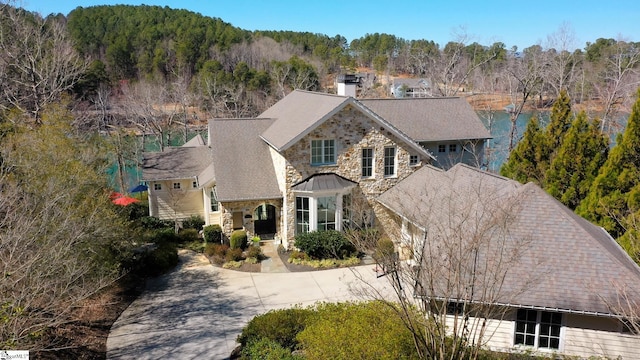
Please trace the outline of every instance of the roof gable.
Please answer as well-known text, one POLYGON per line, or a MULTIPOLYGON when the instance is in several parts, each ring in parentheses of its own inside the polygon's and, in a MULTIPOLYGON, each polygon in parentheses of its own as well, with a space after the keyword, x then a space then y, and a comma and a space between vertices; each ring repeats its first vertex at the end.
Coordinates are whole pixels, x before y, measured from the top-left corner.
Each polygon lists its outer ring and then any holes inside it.
POLYGON ((313 92, 295 90, 261 114, 259 118, 270 118, 275 120, 272 125, 263 132, 261 136, 264 140, 277 150, 281 151, 285 150, 333 115, 342 109, 349 103, 353 103, 353 98, 313 92))
POLYGON ((343 109, 350 105, 357 109, 380 126, 387 128, 394 135, 418 152, 426 157, 433 157, 413 139, 401 131, 393 124, 377 114, 354 98, 307 91, 295 90, 259 116, 273 119, 273 124, 261 134, 261 138, 278 151, 284 151, 343 109))

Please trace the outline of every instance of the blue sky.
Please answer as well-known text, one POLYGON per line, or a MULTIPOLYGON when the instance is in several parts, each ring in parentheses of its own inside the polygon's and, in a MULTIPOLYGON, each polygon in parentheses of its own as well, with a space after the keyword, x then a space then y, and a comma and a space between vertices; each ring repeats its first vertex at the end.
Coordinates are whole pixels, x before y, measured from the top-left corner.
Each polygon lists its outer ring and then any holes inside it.
POLYGON ((350 41, 370 33, 388 33, 408 40, 421 39, 432 40, 442 45, 456 38, 456 34, 464 30, 471 40, 487 46, 499 40, 509 48, 515 45, 520 49, 536 44, 546 45, 548 35, 558 32, 561 26, 566 25, 574 34, 574 48, 584 48, 586 42, 594 42, 598 37, 640 41, 640 0, 581 0, 546 0, 526 1, 504 0, 469 1, 421 0, 414 1, 336 0, 315 1, 301 0, 262 1, 254 0, 195 0, 167 1, 148 0, 143 2, 98 0, 23 0, 23 8, 43 14, 56 13, 67 14, 78 6, 87 7, 97 5, 128 4, 141 4, 166 6, 186 9, 223 20, 245 30, 280 30, 307 31, 332 36, 340 34, 350 41))

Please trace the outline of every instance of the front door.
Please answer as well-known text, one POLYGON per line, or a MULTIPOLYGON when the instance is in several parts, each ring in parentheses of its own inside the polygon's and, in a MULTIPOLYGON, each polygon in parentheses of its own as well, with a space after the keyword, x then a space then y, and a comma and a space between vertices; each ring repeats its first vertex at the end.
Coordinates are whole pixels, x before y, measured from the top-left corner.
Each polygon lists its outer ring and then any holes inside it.
POLYGON ((262 204, 256 208, 254 212, 254 228, 256 235, 273 234, 276 232, 276 210, 275 206, 268 204, 262 204))
POLYGON ((241 211, 236 211, 238 212, 233 212, 233 228, 234 230, 243 229, 243 212, 241 211))

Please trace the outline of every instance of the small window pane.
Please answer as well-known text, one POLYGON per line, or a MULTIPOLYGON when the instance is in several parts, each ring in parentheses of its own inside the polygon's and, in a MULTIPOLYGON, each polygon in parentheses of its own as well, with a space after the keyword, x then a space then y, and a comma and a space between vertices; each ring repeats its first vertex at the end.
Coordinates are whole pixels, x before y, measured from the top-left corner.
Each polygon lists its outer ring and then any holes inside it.
POLYGON ((443 153, 446 152, 446 146, 444 145, 439 145, 438 147, 438 151, 439 153, 443 153))
POLYGON ((394 147, 386 147, 384 150, 384 175, 387 176, 392 176, 396 175, 395 160, 396 152, 396 148, 394 147))
POLYGON ((457 152, 457 144, 450 144, 449 147, 449 152, 457 152))
POLYGON ((162 185, 159 183, 155 183, 154 186, 154 190, 162 190, 162 185))
POLYGON ((363 148, 362 151, 362 169, 361 173, 362 177, 371 177, 373 174, 373 149, 371 148, 363 148))
POLYGON ((181 189, 181 184, 178 182, 174 183, 173 184, 173 189, 181 189))

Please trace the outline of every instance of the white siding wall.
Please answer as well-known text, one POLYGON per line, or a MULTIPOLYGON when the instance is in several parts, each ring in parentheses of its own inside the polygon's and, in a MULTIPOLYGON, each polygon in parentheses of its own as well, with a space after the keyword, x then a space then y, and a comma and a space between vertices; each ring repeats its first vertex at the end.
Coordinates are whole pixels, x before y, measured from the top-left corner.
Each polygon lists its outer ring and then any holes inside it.
MULTIPOLYGON (((204 217, 203 200, 202 190, 197 188, 192 188, 192 180, 173 180, 160 182, 163 190, 150 190, 150 214, 164 220, 183 219, 196 215, 204 217), (181 186, 180 190, 173 189, 173 182, 180 182, 181 186)), ((152 189, 154 185, 150 184, 152 189)))
POLYGON ((569 314, 565 316, 565 324, 564 353, 583 357, 596 356, 600 356, 614 359, 618 357, 622 359, 640 359, 640 336, 620 333, 621 325, 618 321, 607 318, 569 314))

